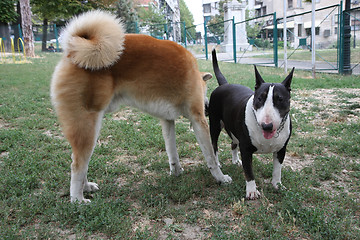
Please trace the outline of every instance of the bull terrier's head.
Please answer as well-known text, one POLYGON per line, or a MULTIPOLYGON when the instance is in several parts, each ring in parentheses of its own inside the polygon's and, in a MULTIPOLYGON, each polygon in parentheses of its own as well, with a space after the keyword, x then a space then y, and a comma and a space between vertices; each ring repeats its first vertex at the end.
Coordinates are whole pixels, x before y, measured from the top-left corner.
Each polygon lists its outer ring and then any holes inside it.
POLYGON ((255 71, 256 81, 254 98, 253 103, 253 109, 256 119, 257 123, 262 130, 263 135, 265 139, 270 139, 275 136, 276 132, 281 130, 282 126, 287 118, 290 108, 290 93, 291 89, 290 87, 293 75, 294 67, 292 70, 282 83, 266 83, 262 78, 255 65, 255 71))

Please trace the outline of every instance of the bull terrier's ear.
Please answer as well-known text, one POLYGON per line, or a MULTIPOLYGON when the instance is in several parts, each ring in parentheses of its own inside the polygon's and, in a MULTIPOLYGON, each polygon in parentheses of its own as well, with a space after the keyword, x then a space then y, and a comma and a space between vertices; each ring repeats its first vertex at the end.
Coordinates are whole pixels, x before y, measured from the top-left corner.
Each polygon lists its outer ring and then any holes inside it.
POLYGON ((205 82, 206 81, 212 78, 213 77, 211 73, 207 72, 201 72, 202 78, 205 82))
POLYGON ((256 65, 254 65, 255 73, 256 81, 255 90, 259 88, 261 84, 265 83, 258 71, 256 67, 256 65))
POLYGON ((293 67, 291 71, 284 81, 281 83, 288 89, 286 90, 291 91, 291 87, 290 87, 293 76, 293 74, 295 67, 293 67))

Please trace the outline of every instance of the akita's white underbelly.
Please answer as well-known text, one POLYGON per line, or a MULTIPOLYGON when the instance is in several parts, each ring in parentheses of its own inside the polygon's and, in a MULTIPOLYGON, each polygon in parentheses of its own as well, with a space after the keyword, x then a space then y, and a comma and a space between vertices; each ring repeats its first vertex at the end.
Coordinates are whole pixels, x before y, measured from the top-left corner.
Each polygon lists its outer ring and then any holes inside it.
POLYGON ((168 101, 164 100, 159 100, 144 102, 146 101, 139 101, 134 98, 128 96, 126 97, 120 96, 116 96, 109 105, 106 111, 107 112, 109 112, 116 111, 119 105, 122 105, 134 107, 144 112, 154 116, 162 119, 173 120, 177 119, 181 114, 180 110, 176 108, 174 104, 168 101))

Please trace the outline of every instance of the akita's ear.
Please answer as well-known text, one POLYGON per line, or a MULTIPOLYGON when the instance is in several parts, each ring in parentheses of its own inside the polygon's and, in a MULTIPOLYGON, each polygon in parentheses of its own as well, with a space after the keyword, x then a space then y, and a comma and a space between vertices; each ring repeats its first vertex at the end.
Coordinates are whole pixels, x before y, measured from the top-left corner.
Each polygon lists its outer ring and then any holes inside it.
POLYGON ((266 82, 263 80, 256 67, 256 65, 254 65, 255 73, 256 80, 255 89, 256 91, 260 86, 262 84, 266 82))
POLYGON ((293 76, 293 73, 295 68, 294 66, 289 74, 282 83, 287 89, 289 91, 291 91, 291 87, 290 87, 293 76))
POLYGON ((201 72, 202 79, 205 81, 209 80, 213 77, 211 73, 207 72, 201 72))

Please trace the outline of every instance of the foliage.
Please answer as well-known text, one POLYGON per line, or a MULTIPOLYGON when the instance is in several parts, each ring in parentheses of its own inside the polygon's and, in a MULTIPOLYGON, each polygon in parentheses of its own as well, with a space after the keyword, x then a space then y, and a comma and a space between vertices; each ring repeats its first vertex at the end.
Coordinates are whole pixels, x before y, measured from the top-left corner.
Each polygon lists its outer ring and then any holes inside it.
MULTIPOLYGON (((246 30, 247 36, 248 38, 252 38, 254 39, 258 37, 262 29, 262 27, 264 20, 260 21, 262 22, 256 22, 256 23, 249 21, 246 22, 246 30)), ((250 11, 248 10, 247 9, 245 13, 246 17, 246 20, 251 18, 248 16, 250 15, 250 11)))
POLYGON ((163 9, 158 9, 154 6, 150 4, 148 8, 143 7, 139 9, 138 10, 138 14, 140 21, 140 23, 141 27, 147 31, 151 31, 150 32, 151 35, 158 38, 162 38, 163 34, 164 34, 165 30, 164 24, 166 23, 166 17, 165 17, 163 9))
POLYGON ((215 14, 217 15, 211 17, 210 21, 208 21, 207 25, 209 26, 208 28, 210 32, 211 33, 218 37, 223 36, 225 31, 224 26, 224 3, 228 2, 225 0, 221 0, 219 3, 219 14, 215 14))
POLYGON ((15 8, 15 1, 13 0, 1 0, 0 3, 0 23, 9 23, 15 21, 18 15, 15 8))
POLYGON ((31 0, 32 11, 38 16, 42 19, 48 19, 49 21, 53 21, 59 19, 67 19, 71 17, 80 13, 88 11, 92 9, 100 9, 111 10, 111 5, 116 0, 105 0, 89 1, 67 0, 31 0))
POLYGON ((138 20, 138 16, 136 10, 135 12, 133 0, 117 0, 116 3, 116 13, 122 20, 125 23, 127 32, 130 33, 136 33, 137 30, 135 25, 138 20))
MULTIPOLYGON (((180 0, 180 20, 181 22, 185 22, 186 27, 193 26, 194 22, 194 19, 192 14, 188 8, 184 0, 180 0)), ((190 39, 195 39, 196 37, 196 30, 195 28, 191 28, 187 30, 187 34, 192 38, 190 39)), ((182 33, 182 41, 184 41, 184 37, 182 33)))

